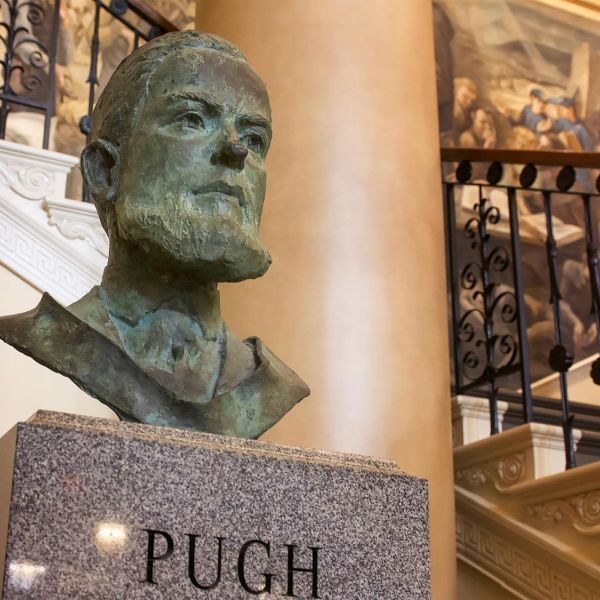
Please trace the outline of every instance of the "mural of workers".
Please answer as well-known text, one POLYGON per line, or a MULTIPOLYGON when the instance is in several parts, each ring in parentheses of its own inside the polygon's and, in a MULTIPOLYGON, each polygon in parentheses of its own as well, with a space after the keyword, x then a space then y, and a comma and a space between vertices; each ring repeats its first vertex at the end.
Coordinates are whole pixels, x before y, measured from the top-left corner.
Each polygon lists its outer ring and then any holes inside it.
POLYGON ((440 118, 445 117, 441 129, 443 146, 514 148, 514 138, 523 138, 522 127, 534 134, 535 144, 528 143, 530 149, 560 149, 574 151, 592 151, 600 144, 600 94, 593 83, 600 66, 600 23, 578 19, 565 10, 549 9, 541 13, 536 0, 460 0, 435 0, 436 49, 439 77, 443 82, 444 106, 440 105, 440 118), (480 129, 483 121, 494 122, 495 142, 491 145, 491 132, 486 143, 473 130, 473 119, 476 114, 481 122, 474 129, 480 129), (448 116, 449 74, 453 75, 453 110, 450 124, 448 116), (474 110, 484 106, 486 115, 474 110))

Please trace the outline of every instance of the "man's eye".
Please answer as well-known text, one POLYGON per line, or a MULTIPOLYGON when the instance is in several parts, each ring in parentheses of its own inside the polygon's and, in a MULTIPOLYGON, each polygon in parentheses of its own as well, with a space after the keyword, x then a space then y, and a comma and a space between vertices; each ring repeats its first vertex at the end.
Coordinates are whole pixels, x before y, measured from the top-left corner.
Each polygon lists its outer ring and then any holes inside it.
POLYGON ((177 121, 182 127, 193 129, 205 129, 205 124, 203 118, 199 114, 195 113, 186 113, 178 118, 177 121))
POLYGON ((260 135, 256 134, 249 134, 244 136, 242 140, 246 146, 248 148, 256 152, 261 153, 263 152, 266 146, 264 139, 260 135))

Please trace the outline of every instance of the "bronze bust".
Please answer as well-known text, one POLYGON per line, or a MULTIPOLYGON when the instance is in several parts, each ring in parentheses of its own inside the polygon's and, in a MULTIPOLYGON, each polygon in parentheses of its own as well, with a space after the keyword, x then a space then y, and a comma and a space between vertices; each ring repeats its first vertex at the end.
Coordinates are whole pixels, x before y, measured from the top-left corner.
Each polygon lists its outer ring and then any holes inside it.
POLYGON ((261 435, 310 392, 306 384, 254 337, 240 342, 221 319, 217 284, 262 276, 272 261, 258 234, 266 186, 265 160, 271 140, 270 106, 265 86, 236 47, 216 36, 188 31, 163 35, 142 46, 123 61, 100 96, 93 114, 91 138, 81 157, 82 172, 110 241, 109 259, 101 284, 67 309, 45 294, 37 307, 29 312, 0 319, 0 338, 42 364, 72 379, 79 387, 114 410, 121 419, 251 438, 261 435))

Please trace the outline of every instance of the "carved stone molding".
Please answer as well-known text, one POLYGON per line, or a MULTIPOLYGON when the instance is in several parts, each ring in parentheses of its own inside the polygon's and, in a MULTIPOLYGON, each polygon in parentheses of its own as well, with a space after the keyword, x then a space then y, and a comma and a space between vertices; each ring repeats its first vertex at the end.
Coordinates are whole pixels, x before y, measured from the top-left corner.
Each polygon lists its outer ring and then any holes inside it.
POLYGON ((529 515, 557 524, 562 523, 568 523, 580 533, 587 535, 600 536, 600 488, 591 491, 535 504, 528 506, 529 515))
POLYGON ((503 491, 523 480, 526 472, 525 455, 521 453, 517 453, 499 458, 488 462, 463 469, 458 469, 455 473, 455 479, 457 483, 471 489, 478 489, 485 485, 490 484, 494 486, 498 491, 503 491))
POLYGON ((108 237, 101 225, 95 208, 92 204, 61 199, 46 199, 44 206, 48 213, 48 221, 50 225, 54 225, 67 238, 72 240, 79 239, 85 240, 89 245, 104 256, 108 258, 108 237))
MULTIPOLYGON (((459 395, 452 398, 452 435, 453 447, 457 447, 469 444, 490 436, 490 416, 489 399, 464 395, 459 395)), ((501 401, 497 403, 499 425, 501 431, 504 415, 508 408, 508 403, 501 401)))
MULTIPOLYGON (((490 496, 503 494, 516 485, 564 472, 565 466, 564 437, 561 427, 537 423, 528 423, 466 445, 454 448, 455 483, 467 489, 478 490, 480 494, 490 496)), ((581 431, 575 429, 573 434, 575 445, 581 439, 581 431)))
POLYGON ((22 278, 41 291, 47 291, 63 304, 68 304, 80 297, 101 280, 102 267, 98 258, 103 258, 96 252, 98 257, 94 262, 94 257, 89 255, 95 251, 80 247, 85 244, 81 241, 70 242, 47 224, 41 224, 32 219, 9 202, 0 201, 0 261, 22 278))
POLYGON ((492 506, 458 493, 457 498, 456 537, 458 557, 465 562, 511 591, 516 597, 540 600, 600 600, 600 571, 597 564, 581 560, 558 543, 554 544, 535 531, 512 518, 496 512, 492 506))
POLYGON ((40 291, 47 291, 62 304, 70 304, 99 282, 107 257, 107 240, 93 205, 65 199, 66 179, 69 172, 79 161, 73 157, 0 140, 0 262, 40 291))
POLYGON ((47 197, 64 197, 67 176, 79 160, 75 157, 10 142, 0 139, 0 187, 4 186, 20 197, 29 200, 42 200, 47 197))

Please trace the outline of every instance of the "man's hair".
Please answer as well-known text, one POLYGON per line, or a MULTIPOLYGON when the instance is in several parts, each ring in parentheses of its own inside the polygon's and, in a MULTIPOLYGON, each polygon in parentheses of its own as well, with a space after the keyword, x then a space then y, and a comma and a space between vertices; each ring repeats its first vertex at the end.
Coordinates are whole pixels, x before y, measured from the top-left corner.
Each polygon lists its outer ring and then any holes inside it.
POLYGON ((476 83, 472 79, 465 77, 456 77, 454 80, 454 89, 457 90, 461 87, 464 87, 476 95, 478 94, 478 88, 476 83))
POLYGON ((471 109, 471 113, 473 117, 477 114, 477 112, 481 111, 493 118, 495 117, 494 111, 489 105, 481 104, 475 104, 471 109))
POLYGON ((538 99, 543 103, 547 103, 547 100, 542 89, 538 88, 532 88, 530 91, 530 97, 534 97, 538 99))
MULTIPOLYGON (((102 138, 118 148, 127 140, 136 126, 149 92, 151 81, 158 68, 167 57, 187 49, 209 50, 221 53, 240 61, 247 62, 245 57, 239 49, 225 40, 215 35, 193 31, 181 31, 162 35, 150 41, 133 52, 122 61, 111 77, 101 94, 93 111, 90 143, 102 138)), ((104 229, 110 234, 110 216, 108 212, 113 208, 101 204, 94 198, 99 217, 104 229)))
POLYGON ((146 99, 152 78, 166 57, 185 49, 204 49, 219 52, 246 63, 246 58, 238 48, 216 35, 192 31, 181 31, 162 35, 150 41, 133 52, 123 60, 113 74, 100 96, 93 112, 90 141, 102 138, 118 146, 121 139, 126 137, 135 126, 139 115, 146 99))

